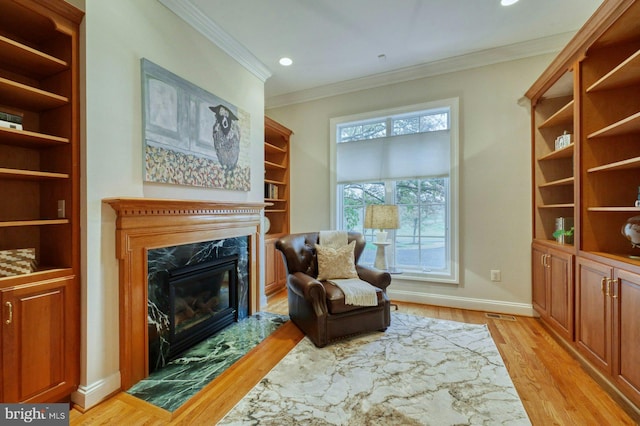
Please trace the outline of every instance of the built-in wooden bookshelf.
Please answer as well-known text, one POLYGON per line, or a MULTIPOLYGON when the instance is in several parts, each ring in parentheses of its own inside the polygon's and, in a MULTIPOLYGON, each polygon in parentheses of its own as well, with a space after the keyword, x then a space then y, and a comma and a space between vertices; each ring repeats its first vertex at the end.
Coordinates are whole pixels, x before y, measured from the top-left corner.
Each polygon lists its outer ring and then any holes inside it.
POLYGON ((640 247, 628 240, 620 230, 631 217, 640 216, 640 208, 635 206, 640 185, 640 24, 640 0, 606 0, 526 94, 532 101, 532 148, 534 208, 532 257, 534 306, 543 320, 598 377, 609 391, 640 418, 640 365, 636 351, 640 346, 640 318, 637 313, 640 306, 640 247), (553 240, 553 220, 563 215, 571 216, 575 222, 574 245, 559 244, 553 240), (561 150, 553 150, 550 139, 564 131, 565 126, 572 129, 574 136, 573 144, 561 150), (562 81, 572 83, 563 90, 556 90, 562 81), (574 75, 571 79, 563 78, 569 73, 574 75))
POLYGON ((80 174, 79 162, 79 26, 84 13, 63 0, 3 0, 0 18, 0 112, 22 119, 21 128, 0 127, 0 208, 0 251, 10 254, 18 249, 35 248, 36 259, 34 272, 14 275, 9 271, 0 276, 0 294, 3 317, 1 330, 2 358, 0 402, 48 402, 64 400, 76 389, 79 379, 80 174))
POLYGON ((290 140, 292 131, 271 119, 265 116, 264 166, 265 170, 265 195, 264 200, 268 205, 265 210, 265 219, 269 224, 266 234, 265 242, 266 254, 266 261, 265 294, 270 295, 281 291, 286 286, 286 272, 280 255, 275 248, 275 243, 278 238, 289 233, 290 213, 290 184, 289 177, 290 155, 290 140))
MULTIPOLYGON (((576 107, 573 97, 572 84, 573 80, 572 73, 567 70, 567 75, 559 80, 542 96, 536 99, 533 106, 533 134, 534 142, 532 147, 534 178, 534 203, 535 207, 534 218, 534 240, 547 241, 553 240, 553 233, 556 229, 556 219, 560 217, 574 219, 575 213, 575 200, 574 196, 575 180, 574 160, 575 148, 575 142, 560 148, 556 148, 556 139, 563 134, 575 135, 574 122, 574 111, 576 107)), ((571 246, 567 250, 574 250, 571 246)))

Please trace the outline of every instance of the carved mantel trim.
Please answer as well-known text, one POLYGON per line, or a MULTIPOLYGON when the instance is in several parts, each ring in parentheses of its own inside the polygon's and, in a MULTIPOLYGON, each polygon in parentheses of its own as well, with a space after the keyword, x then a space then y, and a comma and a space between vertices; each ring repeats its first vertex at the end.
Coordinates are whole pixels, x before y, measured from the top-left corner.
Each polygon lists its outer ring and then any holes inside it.
POLYGON ((138 198, 111 198, 102 200, 117 212, 116 229, 116 256, 119 261, 120 350, 121 387, 126 390, 148 375, 147 281, 147 250, 157 248, 245 236, 249 236, 249 267, 250 271, 249 296, 249 315, 259 311, 259 289, 258 248, 262 244, 260 231, 261 213, 265 203, 235 203, 189 200, 138 198))

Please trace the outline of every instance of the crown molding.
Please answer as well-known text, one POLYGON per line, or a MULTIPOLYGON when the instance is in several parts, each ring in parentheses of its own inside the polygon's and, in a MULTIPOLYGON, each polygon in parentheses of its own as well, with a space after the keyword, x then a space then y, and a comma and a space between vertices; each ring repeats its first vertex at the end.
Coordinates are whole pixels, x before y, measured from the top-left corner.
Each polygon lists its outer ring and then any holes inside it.
POLYGON ((257 58, 243 45, 231 36, 213 21, 208 18, 195 6, 189 0, 157 0, 161 3, 175 14, 186 22, 239 63, 241 65, 263 82, 265 82, 272 74, 271 70, 257 58))
POLYGON ((508 45, 435 61, 388 72, 372 75, 308 89, 265 98, 265 108, 275 108, 373 88, 474 68, 549 53, 556 53, 560 51, 576 32, 567 32, 551 36, 508 45))

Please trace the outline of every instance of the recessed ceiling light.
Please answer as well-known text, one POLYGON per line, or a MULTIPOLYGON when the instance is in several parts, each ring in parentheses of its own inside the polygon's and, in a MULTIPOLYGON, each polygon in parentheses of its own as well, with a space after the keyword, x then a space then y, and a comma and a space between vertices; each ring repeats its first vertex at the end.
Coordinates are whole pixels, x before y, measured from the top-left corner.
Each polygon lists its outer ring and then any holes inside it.
POLYGON ((293 62, 292 59, 291 59, 287 57, 281 57, 279 61, 280 65, 284 66, 288 66, 292 65, 293 62))
POLYGON ((501 0, 501 5, 504 6, 509 6, 514 4, 518 2, 520 0, 501 0))

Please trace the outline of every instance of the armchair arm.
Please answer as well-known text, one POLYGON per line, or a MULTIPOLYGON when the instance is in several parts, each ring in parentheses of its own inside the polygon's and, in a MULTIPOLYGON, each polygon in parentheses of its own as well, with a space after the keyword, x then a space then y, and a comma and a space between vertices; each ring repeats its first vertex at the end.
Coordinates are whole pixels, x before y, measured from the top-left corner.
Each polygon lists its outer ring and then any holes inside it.
POLYGON ((391 275, 387 272, 374 268, 361 265, 356 265, 356 269, 359 276, 361 280, 368 282, 374 286, 379 288, 386 292, 386 288, 390 285, 391 281, 391 275))
POLYGON ((288 275, 289 290, 296 294, 297 296, 302 298, 311 305, 318 316, 326 314, 328 312, 326 302, 326 292, 324 286, 316 279, 308 275, 301 272, 297 272, 288 275))

